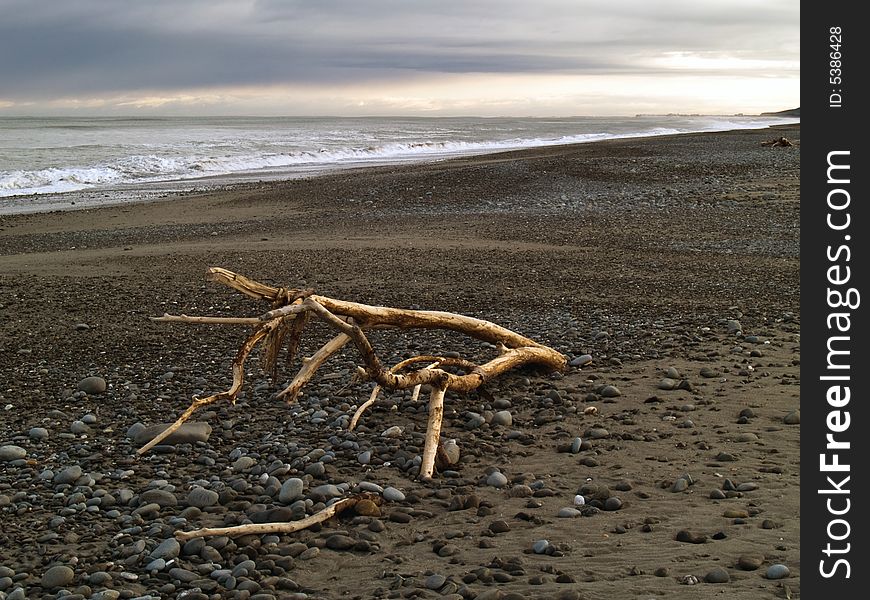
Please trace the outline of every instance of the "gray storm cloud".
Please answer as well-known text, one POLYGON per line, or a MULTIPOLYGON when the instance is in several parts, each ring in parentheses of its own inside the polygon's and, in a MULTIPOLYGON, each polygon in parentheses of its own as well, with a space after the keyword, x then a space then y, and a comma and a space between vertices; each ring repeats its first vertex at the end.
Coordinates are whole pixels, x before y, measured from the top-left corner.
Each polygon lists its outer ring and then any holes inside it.
POLYGON ((671 53, 718 55, 795 64, 798 58, 799 11, 793 1, 757 2, 654 2, 518 1, 286 0, 156 0, 137 2, 122 0, 0 0, 0 99, 35 100, 80 94, 282 84, 313 85, 393 81, 436 73, 565 73, 570 74, 655 73, 650 60, 671 53))

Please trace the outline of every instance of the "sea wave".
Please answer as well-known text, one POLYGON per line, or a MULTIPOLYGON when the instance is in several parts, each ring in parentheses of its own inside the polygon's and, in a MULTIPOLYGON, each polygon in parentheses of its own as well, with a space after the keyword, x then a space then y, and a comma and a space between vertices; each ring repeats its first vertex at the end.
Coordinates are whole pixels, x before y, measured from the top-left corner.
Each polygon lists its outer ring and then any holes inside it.
POLYGON ((328 167, 352 163, 388 163, 396 161, 420 160, 544 146, 579 143, 608 139, 655 136, 690 132, 762 127, 771 123, 771 119, 761 120, 717 120, 706 123, 696 123, 690 128, 656 127, 628 133, 599 132, 543 138, 538 137, 477 141, 444 141, 384 142, 361 146, 349 145, 276 152, 271 145, 268 151, 256 151, 247 140, 239 139, 235 145, 224 141, 211 148, 200 146, 190 155, 170 146, 159 148, 164 154, 136 154, 97 164, 67 166, 28 170, 0 171, 0 197, 71 192, 86 189, 144 183, 174 181, 213 176, 244 174, 258 175, 268 171, 292 171, 294 167, 328 167), (232 153, 232 148, 244 148, 246 152, 232 153))

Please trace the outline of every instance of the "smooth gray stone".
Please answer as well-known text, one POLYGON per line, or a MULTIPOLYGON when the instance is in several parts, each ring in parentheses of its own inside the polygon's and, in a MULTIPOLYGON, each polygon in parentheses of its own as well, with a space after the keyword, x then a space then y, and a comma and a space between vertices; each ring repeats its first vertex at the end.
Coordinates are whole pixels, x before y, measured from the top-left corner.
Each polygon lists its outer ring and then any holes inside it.
POLYGON ((14 445, 5 445, 0 447, 0 460, 7 461, 19 460, 25 458, 28 452, 22 447, 14 445))
POLYGON ((101 394, 105 392, 107 388, 107 383, 102 377, 90 376, 80 380, 76 388, 80 391, 83 391, 87 394, 101 394))
POLYGON ((290 503, 301 497, 303 493, 304 483, 302 479, 296 478, 290 478, 283 483, 279 492, 279 501, 286 504, 290 503))
MULTIPOLYGON (((212 430, 211 426, 207 423, 203 422, 191 422, 182 424, 177 430, 161 441, 161 444, 168 445, 201 442, 207 441, 211 434, 212 430)), ((134 441, 139 445, 143 445, 149 442, 171 425, 170 423, 154 425, 147 427, 135 435, 134 441)))

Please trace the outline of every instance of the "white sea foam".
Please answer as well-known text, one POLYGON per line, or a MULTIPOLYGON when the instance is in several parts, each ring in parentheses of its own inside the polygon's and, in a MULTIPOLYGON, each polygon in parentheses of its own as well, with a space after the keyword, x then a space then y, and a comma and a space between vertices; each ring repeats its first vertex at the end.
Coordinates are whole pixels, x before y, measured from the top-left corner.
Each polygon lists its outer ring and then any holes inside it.
MULTIPOLYGON (((169 128, 153 132, 154 141, 147 136, 152 133, 134 131, 138 138, 111 144, 57 147, 57 162, 78 158, 95 162, 72 165, 55 164, 41 168, 0 170, 0 197, 68 192, 93 188, 109 188, 132 184, 186 180, 203 177, 247 174, 254 177, 265 172, 292 173, 295 168, 320 168, 359 163, 387 163, 396 161, 423 160, 515 149, 587 142, 598 140, 760 127, 783 121, 763 118, 708 118, 682 119, 672 127, 666 118, 658 118, 659 123, 631 120, 525 120, 509 121, 467 120, 452 126, 436 122, 414 121, 398 127, 385 122, 373 127, 367 124, 339 128, 311 125, 273 130, 261 125, 250 129, 216 129, 201 133, 199 129, 169 128), (585 129, 582 133, 559 134, 561 129, 585 129), (519 135, 498 137, 512 132, 519 135)), ((0 147, 0 169, 4 165, 0 147)))

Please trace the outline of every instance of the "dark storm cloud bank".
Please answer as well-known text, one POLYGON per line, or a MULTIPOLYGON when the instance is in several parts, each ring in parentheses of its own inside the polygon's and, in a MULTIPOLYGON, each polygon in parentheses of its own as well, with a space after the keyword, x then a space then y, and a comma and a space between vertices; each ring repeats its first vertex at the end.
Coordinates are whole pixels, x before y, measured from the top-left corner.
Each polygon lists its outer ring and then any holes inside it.
POLYGON ((605 8, 600 2, 563 1, 514 2, 402 1, 188 0, 129 2, 122 0, 0 0, 0 98, 21 99, 154 89, 164 90, 247 85, 359 83, 399 79, 425 73, 649 73, 649 58, 668 52, 720 52, 769 60, 797 59, 781 46, 796 45, 799 15, 790 2, 772 3, 747 11, 726 3, 699 7, 687 2, 613 2, 605 8))

